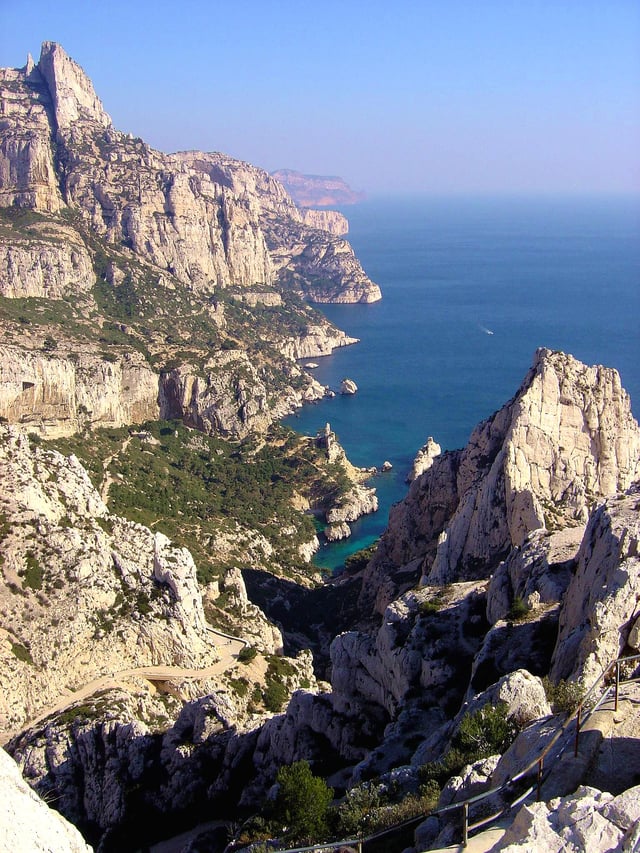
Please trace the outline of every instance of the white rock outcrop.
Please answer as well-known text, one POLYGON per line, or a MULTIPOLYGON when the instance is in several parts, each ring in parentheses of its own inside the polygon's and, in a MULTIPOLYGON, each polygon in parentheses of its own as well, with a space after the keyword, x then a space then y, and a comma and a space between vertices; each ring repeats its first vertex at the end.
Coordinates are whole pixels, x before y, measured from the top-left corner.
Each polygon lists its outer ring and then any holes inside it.
POLYGON ((354 380, 348 378, 344 378, 341 383, 340 388, 340 393, 343 395, 353 395, 357 393, 358 387, 354 380))
MULTIPOLYGON (((387 575, 419 558, 423 583, 445 583, 455 579, 488 576, 513 547, 522 545, 533 530, 544 528, 548 530, 584 524, 591 509, 600 498, 626 490, 640 473, 640 430, 632 414, 628 394, 622 389, 617 371, 599 366, 589 367, 562 353, 539 349, 528 374, 514 399, 474 430, 466 449, 438 455, 429 469, 412 483, 406 499, 391 510, 388 528, 364 581, 362 604, 375 600, 372 592, 382 586, 387 575)), ((380 599, 377 606, 381 611, 386 600, 380 599)))
POLYGON ((622 652, 633 627, 640 616, 640 490, 632 488, 631 493, 610 499, 593 513, 587 526, 577 559, 577 567, 568 586, 560 616, 559 634, 553 657, 552 678, 574 680, 578 678, 588 685, 622 652))
POLYGON ((77 459, 31 446, 27 436, 10 427, 0 427, 0 499, 2 510, 0 609, 0 732, 15 729, 62 699, 69 692, 103 676, 110 676, 127 669, 148 665, 207 666, 219 658, 214 642, 208 636, 192 556, 146 528, 111 515, 77 459))
POLYGON ((553 800, 548 803, 533 803, 522 807, 503 837, 492 849, 504 853, 520 853, 525 850, 568 851, 578 853, 601 853, 606 850, 627 853, 637 850, 638 830, 640 823, 640 787, 633 788, 617 797, 594 788, 581 786, 573 795, 553 800))
POLYGON ((18 203, 50 211, 67 205, 80 211, 87 225, 111 243, 123 243, 142 257, 200 291, 211 291, 214 287, 271 285, 278 279, 308 286, 308 296, 330 301, 370 301, 381 298, 379 288, 368 280, 347 242, 332 232, 341 231, 339 215, 308 214, 311 226, 280 184, 261 170, 223 155, 186 152, 170 155, 155 151, 142 141, 115 130, 86 74, 57 43, 43 42, 39 62, 24 69, 3 71, 2 112, 7 118, 2 132, 4 168, 0 168, 0 203, 18 203), (57 162, 64 164, 63 174, 57 176, 50 142, 57 145, 57 162), (32 126, 31 141, 24 142, 24 116, 32 126), (35 91, 40 94, 35 115, 29 114, 35 91))
POLYGON ((17 766, 11 757, 0 748, 0 789, 2 801, 3 818, 0 822, 0 849, 6 851, 51 851, 51 853, 91 853, 92 849, 84 840, 78 830, 57 812, 50 808, 46 804, 29 786, 23 779, 17 766))
POLYGON ((9 298, 33 297, 51 299, 59 299, 65 296, 77 297, 81 293, 89 293, 95 281, 95 274, 89 253, 76 230, 52 223, 44 227, 40 222, 39 227, 31 226, 32 236, 29 240, 13 236, 9 239, 0 237, 0 295, 9 298))
POLYGON ((356 484, 349 488, 325 514, 326 521, 331 525, 354 521, 364 515, 376 512, 378 508, 378 501, 375 489, 360 484, 356 484))
POLYGON ((158 376, 137 352, 123 354, 121 358, 109 359, 92 350, 73 356, 25 349, 16 345, 0 344, 0 415, 12 423, 21 424, 48 437, 73 434, 87 425, 114 427, 158 418, 160 412, 158 404, 158 376))
POLYGON ((435 458, 441 454, 442 450, 440 445, 429 435, 426 443, 422 446, 416 455, 413 462, 411 471, 408 473, 406 478, 407 482, 412 482, 418 477, 431 467, 435 458))

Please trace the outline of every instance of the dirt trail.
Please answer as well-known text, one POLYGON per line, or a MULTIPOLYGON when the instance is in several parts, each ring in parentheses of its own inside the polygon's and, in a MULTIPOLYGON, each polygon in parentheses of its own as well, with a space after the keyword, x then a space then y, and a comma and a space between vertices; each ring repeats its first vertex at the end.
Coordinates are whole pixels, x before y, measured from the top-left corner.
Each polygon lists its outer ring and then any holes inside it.
POLYGON ((234 664, 240 651, 247 644, 243 640, 229 637, 209 627, 209 632, 221 638, 221 643, 217 645, 220 655, 220 660, 210 666, 202 668, 188 668, 170 665, 155 665, 126 669, 94 679, 76 690, 71 691, 41 711, 38 715, 22 725, 19 730, 10 731, 0 734, 0 746, 4 746, 7 742, 21 732, 40 723, 50 716, 60 712, 100 691, 111 689, 132 689, 131 678, 142 678, 153 682, 183 680, 187 679, 200 680, 219 675, 234 664))
POLYGON ((114 480, 109 471, 109 467, 115 458, 124 452, 128 447, 133 437, 129 435, 123 442, 119 449, 105 459, 103 463, 103 479, 100 488, 100 495, 104 503, 108 504, 108 495, 109 489, 114 480))

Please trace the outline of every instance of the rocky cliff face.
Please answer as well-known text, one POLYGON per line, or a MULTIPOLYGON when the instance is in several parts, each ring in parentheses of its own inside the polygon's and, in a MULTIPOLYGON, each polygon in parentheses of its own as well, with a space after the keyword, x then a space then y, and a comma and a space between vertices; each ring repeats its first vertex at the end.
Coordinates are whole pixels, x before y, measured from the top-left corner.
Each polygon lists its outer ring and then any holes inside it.
POLYGON ((296 359, 329 353, 335 347, 354 342, 300 300, 301 295, 320 301, 370 301, 380 298, 379 288, 368 280, 347 242, 333 235, 340 217, 300 211, 280 184, 264 171, 221 154, 193 152, 166 155, 115 129, 83 70, 55 43, 45 42, 39 63, 0 71, 0 298, 27 300, 16 307, 0 303, 0 315, 6 347, 0 361, 0 415, 48 435, 62 435, 86 426, 117 425, 154 417, 181 417, 196 427, 238 437, 263 428, 305 401, 319 399, 326 392, 292 362, 296 359))
POLYGON ((218 659, 215 644, 208 639, 193 559, 186 550, 173 548, 166 537, 110 514, 77 459, 32 447, 25 435, 4 426, 0 436, 0 468, 2 484, 2 584, 0 590, 2 647, 0 727, 3 731, 17 727, 72 689, 96 678, 140 666, 162 663, 184 666, 204 666, 218 659))
POLYGON ((136 352, 124 354, 121 359, 105 358, 96 353, 89 352, 71 357, 30 350, 13 345, 0 346, 0 415, 12 423, 18 424, 48 437, 72 434, 87 426, 118 426, 158 418, 160 411, 158 403, 158 377, 136 352))
MULTIPOLYGON (((417 585, 425 558, 425 537, 410 544, 408 530, 419 531, 416 504, 404 506, 404 541, 397 553, 409 555, 382 591, 390 600, 377 623, 338 635, 331 645, 331 692, 297 691, 285 711, 249 731, 252 715, 227 691, 189 701, 175 721, 156 730, 150 722, 159 712, 150 698, 143 722, 132 698, 115 693, 85 713, 36 727, 11 745, 28 775, 42 790, 65 791, 64 813, 106 829, 126 826, 130 815, 180 810, 187 793, 210 808, 224 808, 225 798, 248 805, 262 801, 280 765, 303 758, 340 771, 332 781, 340 786, 356 785, 377 775, 405 786, 418 785, 422 765, 442 758, 467 713, 505 701, 509 717, 522 725, 549 710, 538 675, 587 681, 626 646, 637 647, 640 616, 637 489, 632 487, 594 506, 583 524, 582 478, 596 470, 601 483, 624 483, 636 469, 632 454, 638 458, 637 429, 614 372, 584 367, 569 357, 543 351, 515 399, 473 433, 477 440, 465 451, 438 456, 410 488, 409 502, 422 487, 420 513, 447 517, 438 484, 456 482, 462 471, 474 494, 481 494, 498 458, 506 465, 510 439, 524 428, 523 413, 532 419, 529 388, 560 385, 565 406, 578 396, 566 377, 575 380, 586 412, 592 399, 597 415, 590 447, 618 447, 614 454, 595 455, 591 464, 575 453, 569 474, 562 449, 556 453, 565 465, 551 465, 548 482, 558 484, 561 468, 568 476, 553 516, 557 530, 540 529, 496 552, 492 576, 440 582, 425 574, 417 585), (91 793, 81 802, 76 777, 86 779, 91 793), (526 605, 526 619, 513 614, 516 598, 526 605), (205 792, 201 765, 215 781, 205 792), (142 799, 129 800, 130 789, 143 791, 142 799), (244 729, 230 730, 231 721, 244 720, 244 729), (411 588, 399 596, 394 590, 404 585, 411 588), (169 779, 159 790, 152 780, 169 779)), ((59 473, 55 488, 45 467, 46 457, 37 454, 30 468, 21 467, 13 491, 19 496, 21 483, 40 477, 41 489, 66 488, 59 473)), ((450 783, 441 796, 456 800, 469 790, 471 775, 450 783)), ((28 601, 31 558, 8 579, 22 586, 28 601)), ((493 760, 475 777, 477 787, 486 787, 502 765, 493 760)), ((229 591, 242 607, 249 607, 241 580, 229 577, 229 591)), ((529 492, 539 496, 540 464, 528 457, 523 470, 536 473, 529 492)), ((568 411, 575 448, 584 447, 575 419, 577 405, 568 411)), ((529 448, 548 447, 543 430, 531 429, 529 448)), ((507 530, 505 501, 494 500, 493 511, 507 530)), ((353 579, 344 577, 335 581, 344 597, 352 594, 353 579)), ((6 464, 27 452, 14 437, 6 464)), ((9 622, 12 643, 23 657, 17 623, 9 622)), ((57 542, 43 512, 39 520, 48 542, 57 542)), ((121 553, 125 530, 119 526, 112 554, 121 553)), ((544 412, 554 411, 547 398, 533 395, 544 412)), ((290 683, 302 687, 303 665, 290 683)), ((452 500, 448 518, 456 515, 456 502, 452 500)), ((163 568, 153 575, 164 583, 163 568)), ((39 653, 36 640, 28 654, 39 653)))
POLYGON ((283 184, 296 203, 303 208, 322 207, 338 205, 354 204, 365 199, 364 193, 355 191, 348 186, 343 179, 337 177, 308 175, 292 170, 284 169, 273 172, 273 177, 283 184))
POLYGON ((47 212, 59 211, 65 204, 79 211, 91 230, 111 243, 121 244, 197 289, 204 290, 239 285, 271 284, 284 265, 297 273, 301 283, 307 269, 317 277, 324 274, 332 293, 340 291, 340 275, 346 279, 345 301, 368 301, 379 297, 379 289, 368 280, 347 244, 318 227, 324 224, 335 230, 337 220, 315 221, 312 229, 279 184, 262 171, 219 155, 189 154, 165 155, 114 129, 85 72, 56 43, 44 42, 38 65, 3 71, 1 109, 3 117, 0 170, 0 198, 5 206, 16 204, 47 212), (275 208, 280 221, 268 222, 275 208))
POLYGON ((49 299, 59 299, 89 293, 95 281, 92 261, 86 246, 76 231, 57 223, 41 221, 31 226, 32 237, 26 238, 0 231, 0 295, 9 298, 35 297, 49 299))
POLYGON ((639 475, 640 430, 631 413, 629 399, 615 370, 599 367, 587 367, 570 356, 547 350, 537 351, 533 366, 517 394, 505 407, 475 429, 465 450, 438 455, 428 471, 412 483, 407 498, 391 511, 389 527, 363 581, 363 603, 377 601, 382 610, 394 588, 392 577, 412 563, 414 578, 419 570, 424 583, 440 583, 488 576, 513 547, 522 545, 531 531, 583 524, 596 500, 628 488, 639 475))
POLYGON ((349 230, 349 225, 348 221, 344 215, 336 211, 317 210, 307 209, 302 211, 303 219, 304 223, 309 227, 327 231, 336 236, 342 236, 347 234, 349 230))
POLYGON ((0 749, 0 787, 5 817, 0 828, 0 847, 5 850, 54 850, 58 853, 91 853, 92 848, 87 845, 77 829, 39 798, 22 778, 16 764, 4 751, 0 749))
POLYGON ((640 616, 640 516, 639 512, 640 490, 636 488, 629 494, 615 497, 598 507, 589 520, 576 560, 577 565, 566 590, 551 674, 554 679, 582 680, 587 684, 592 683, 629 642, 631 630, 640 616))
POLYGON ((0 113, 2 120, 0 139, 0 206, 5 207, 18 206, 52 213, 60 210, 64 204, 60 190, 53 157, 53 105, 50 92, 31 60, 23 70, 0 69, 0 85, 2 92, 0 100, 0 113))

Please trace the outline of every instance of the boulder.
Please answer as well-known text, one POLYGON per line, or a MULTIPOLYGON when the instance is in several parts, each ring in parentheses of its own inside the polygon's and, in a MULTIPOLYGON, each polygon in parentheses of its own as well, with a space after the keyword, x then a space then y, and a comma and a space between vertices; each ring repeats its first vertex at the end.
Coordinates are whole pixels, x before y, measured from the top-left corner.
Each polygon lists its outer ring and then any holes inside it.
POLYGON ((340 393, 344 395, 353 395, 357 392, 358 388, 356 384, 352 379, 344 378, 341 383, 340 388, 340 393))

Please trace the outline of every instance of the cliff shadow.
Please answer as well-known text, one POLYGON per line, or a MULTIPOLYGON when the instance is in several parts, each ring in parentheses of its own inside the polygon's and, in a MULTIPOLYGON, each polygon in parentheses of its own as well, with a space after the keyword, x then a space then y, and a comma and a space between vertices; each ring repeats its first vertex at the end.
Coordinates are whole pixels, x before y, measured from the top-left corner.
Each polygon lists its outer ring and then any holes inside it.
POLYGON ((329 663, 329 646, 335 635, 354 628, 358 620, 358 600, 361 584, 359 579, 344 578, 337 582, 310 589, 303 587, 288 579, 255 569, 244 569, 242 573, 249 599, 263 610, 271 621, 275 622, 282 629, 285 655, 294 655, 303 648, 310 648, 314 654, 314 664, 317 676, 324 677, 326 668, 329 663))

